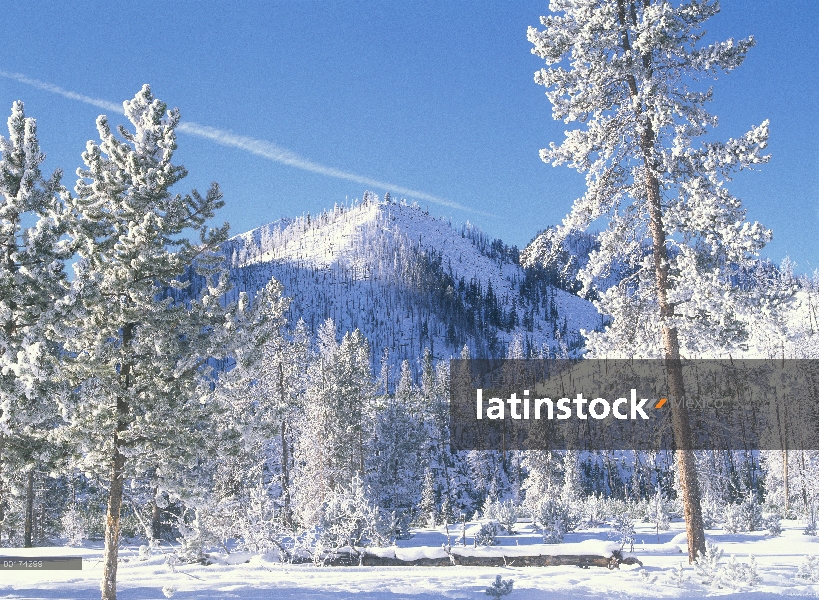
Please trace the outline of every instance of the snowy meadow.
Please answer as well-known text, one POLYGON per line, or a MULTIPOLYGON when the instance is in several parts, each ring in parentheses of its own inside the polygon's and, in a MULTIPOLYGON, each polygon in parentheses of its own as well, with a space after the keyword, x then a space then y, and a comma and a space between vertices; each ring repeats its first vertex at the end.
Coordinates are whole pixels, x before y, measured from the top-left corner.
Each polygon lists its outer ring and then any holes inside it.
MULTIPOLYGON (((707 596, 757 599, 779 597, 815 597, 819 589, 819 559, 807 559, 819 540, 814 536, 804 536, 803 522, 783 521, 781 536, 772 537, 765 532, 728 533, 719 529, 707 530, 707 539, 722 551, 721 559, 700 569, 687 565, 684 528, 678 520, 657 535, 655 523, 638 523, 635 527, 634 553, 643 563, 612 570, 596 567, 582 569, 576 566, 517 567, 512 556, 505 567, 453 567, 338 567, 282 563, 277 552, 262 554, 239 551, 209 554, 208 564, 176 562, 174 546, 166 543, 147 554, 137 544, 123 543, 119 573, 120 597, 127 599, 197 598, 353 598, 369 599, 484 598, 498 575, 513 582, 510 598, 698 598, 707 596)), ((103 551, 99 543, 88 542, 79 547, 46 547, 33 550, 3 550, 6 555, 20 556, 69 554, 83 557, 83 571, 4 572, 4 598, 97 598, 103 551)), ((411 550, 423 547, 433 549, 454 540, 442 527, 413 529, 411 539, 397 541, 397 548, 411 550)), ((568 534, 564 545, 554 546, 556 552, 574 552, 569 545, 604 546, 611 543, 613 529, 600 526, 568 534)), ((529 522, 522 521, 515 526, 515 535, 499 534, 497 550, 542 544, 542 537, 529 522)), ((467 523, 467 527, 474 530, 479 523, 467 523)))

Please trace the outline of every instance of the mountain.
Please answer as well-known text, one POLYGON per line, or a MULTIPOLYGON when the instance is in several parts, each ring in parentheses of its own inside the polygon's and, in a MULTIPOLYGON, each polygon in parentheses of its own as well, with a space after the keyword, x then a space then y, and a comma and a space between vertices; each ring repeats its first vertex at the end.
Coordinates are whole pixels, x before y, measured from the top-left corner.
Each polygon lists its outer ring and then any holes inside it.
POLYGON ((284 294, 292 298, 289 316, 292 325, 301 318, 313 333, 327 317, 333 319, 340 334, 358 327, 370 342, 374 367, 387 349, 392 364, 404 359, 416 360, 428 346, 437 360, 457 357, 465 344, 473 357, 505 357, 515 339, 522 356, 576 354, 583 342, 578 330, 599 326, 601 320, 595 308, 588 302, 560 288, 555 274, 538 268, 524 270, 518 263, 518 250, 488 237, 469 223, 456 231, 448 220, 437 219, 414 205, 384 201, 365 193, 364 201, 352 206, 338 206, 319 215, 280 220, 231 238, 224 247, 234 285, 229 301, 241 292, 252 294, 273 277, 284 285, 284 294))

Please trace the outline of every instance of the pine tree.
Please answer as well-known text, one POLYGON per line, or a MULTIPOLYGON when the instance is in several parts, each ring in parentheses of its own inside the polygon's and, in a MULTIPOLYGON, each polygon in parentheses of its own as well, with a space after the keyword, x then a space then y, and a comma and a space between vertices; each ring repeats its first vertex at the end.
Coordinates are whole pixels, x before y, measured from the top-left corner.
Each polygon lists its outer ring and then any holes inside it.
POLYGON ((23 102, 15 102, 8 120, 9 138, 0 137, 0 295, 0 539, 4 522, 11 475, 16 471, 25 473, 24 546, 32 546, 35 468, 47 466, 39 464, 49 453, 48 435, 58 421, 57 400, 62 388, 56 365, 57 349, 51 334, 51 324, 59 320, 58 302, 68 289, 62 261, 70 255, 67 244, 60 241, 67 219, 64 202, 67 193, 60 182, 61 173, 57 171, 49 180, 44 180, 39 167, 45 157, 40 151, 34 119, 25 117, 23 102))
POLYGON ((179 121, 179 110, 167 110, 146 85, 133 99, 122 104, 134 131, 118 128, 122 141, 113 134, 104 115, 96 119, 101 145, 88 141, 71 206, 73 217, 69 234, 74 248, 80 257, 70 299, 70 312, 60 332, 67 357, 66 370, 78 392, 66 406, 65 438, 75 443, 84 461, 102 469, 106 464, 109 496, 106 520, 102 599, 115 600, 120 521, 125 480, 164 460, 184 463, 198 445, 192 435, 205 435, 197 391, 209 355, 217 355, 229 344, 232 316, 220 306, 219 299, 227 290, 225 276, 216 279, 222 257, 215 252, 227 235, 227 224, 214 231, 206 223, 223 204, 218 186, 213 184, 207 194, 173 195, 169 189, 186 175, 185 169, 170 162, 176 147, 175 129, 179 121), (185 298, 183 293, 194 273, 207 279, 200 298, 185 298), (187 231, 199 235, 195 243, 184 236, 187 231))
POLYGON ((371 414, 375 387, 370 369, 368 343, 358 330, 346 333, 340 344, 336 340, 335 322, 328 318, 318 333, 318 351, 308 370, 307 392, 295 450, 295 463, 293 475, 293 488, 299 520, 302 526, 311 528, 320 522, 322 505, 327 494, 340 485, 346 485, 364 471, 366 445, 372 420, 365 417, 371 414))
POLYGON ((420 514, 419 521, 425 522, 428 527, 436 527, 436 512, 437 504, 435 494, 435 482, 433 472, 428 466, 425 472, 423 485, 421 495, 421 499, 418 508, 420 514))
MULTIPOLYGON (((577 200, 556 237, 563 238, 605 216, 610 223, 580 277, 589 292, 596 278, 604 278, 614 264, 625 262, 634 274, 621 285, 603 291, 598 307, 614 319, 607 331, 587 335, 591 356, 613 356, 631 336, 644 357, 664 357, 670 395, 684 397, 680 348, 694 353, 711 352, 742 337, 741 292, 731 281, 771 236, 758 223, 746 224, 740 201, 729 194, 723 184, 732 171, 766 161, 767 121, 728 143, 708 142, 696 150, 691 143, 716 125, 716 118, 704 110, 712 91, 699 89, 697 81, 739 67, 754 42, 752 38, 700 46, 703 23, 720 10, 717 1, 690 1, 674 6, 666 0, 586 0, 552 2, 552 9, 563 14, 542 17, 543 31, 528 29, 534 52, 548 64, 534 79, 547 88, 555 119, 584 123, 587 127, 567 132, 564 143, 541 150, 541 159, 554 165, 566 163, 586 174, 587 193, 577 200)), ((672 415, 687 526, 690 562, 705 549, 699 496, 687 412, 674 408, 672 415)), ((552 250, 527 260, 546 262, 561 244, 552 244, 552 250)))
POLYGON ((274 278, 256 294, 251 306, 245 293, 239 293, 238 308, 243 308, 243 317, 234 324, 231 345, 235 367, 220 376, 207 402, 215 404, 211 426, 215 443, 204 461, 208 466, 198 490, 183 498, 187 504, 219 507, 219 516, 229 522, 220 523, 221 528, 244 531, 243 537, 268 534, 269 519, 260 517, 259 511, 273 505, 274 499, 266 496, 270 492, 279 495, 278 501, 282 508, 278 521, 281 526, 290 527, 289 462, 290 420, 301 405, 296 399, 300 393, 305 366, 306 343, 302 324, 298 327, 293 340, 286 339, 282 330, 285 323, 283 315, 290 300, 282 297, 282 287, 274 278), (255 523, 262 529, 254 530, 250 523, 255 523))
POLYGON ((385 405, 377 413, 369 447, 369 458, 366 470, 368 480, 377 500, 382 507, 400 512, 407 513, 419 502, 422 484, 420 466, 422 460, 422 452, 426 439, 423 417, 420 413, 419 390, 412 385, 408 361, 404 361, 394 397, 385 399, 385 405))

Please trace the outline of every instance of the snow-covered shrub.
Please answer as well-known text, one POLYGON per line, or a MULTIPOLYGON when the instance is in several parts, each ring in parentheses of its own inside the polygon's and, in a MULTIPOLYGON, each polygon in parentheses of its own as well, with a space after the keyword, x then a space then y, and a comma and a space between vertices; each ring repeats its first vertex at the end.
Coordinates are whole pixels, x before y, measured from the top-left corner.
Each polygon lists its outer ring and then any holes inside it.
POLYGON ((819 556, 810 555, 805 558, 798 568, 797 574, 797 578, 805 580, 811 583, 819 583, 819 556))
POLYGON ((771 514, 763 519, 764 526, 768 534, 775 537, 781 535, 782 531, 781 522, 779 516, 776 514, 771 514))
POLYGON ((653 498, 640 498, 639 500, 630 502, 628 510, 636 521, 645 523, 652 522, 653 508, 653 498))
POLYGON ((704 554, 697 556, 694 565, 696 572, 701 578, 701 582, 707 585, 711 585, 717 587, 721 587, 721 567, 720 563, 724 552, 711 542, 706 542, 706 550, 704 554))
POLYGON ((511 593, 513 588, 513 580, 502 580, 501 575, 497 575, 495 580, 485 591, 486 594, 493 598, 500 598, 511 593))
POLYGON ((650 572, 645 570, 643 567, 638 570, 638 574, 643 583, 648 584, 652 584, 657 582, 658 578, 656 575, 652 576, 650 572))
POLYGON ((803 531, 803 535, 813 536, 817 535, 817 521, 815 515, 815 511, 813 507, 811 507, 811 512, 807 516, 807 521, 805 529, 803 531))
POLYGON ((491 521, 482 524, 479 530, 474 537, 475 546, 492 546, 497 545, 497 527, 493 521, 491 521))
POLYGON ((184 518, 179 520, 178 527, 180 535, 177 539, 180 545, 176 552, 179 559, 183 562, 196 562, 201 560, 205 557, 205 552, 212 544, 212 539, 204 525, 203 512, 199 509, 194 509, 192 519, 188 524, 184 518))
POLYGON ((212 498, 205 498, 192 503, 176 519, 176 528, 181 536, 176 538, 181 547, 177 549, 178 557, 184 562, 193 562, 203 560, 206 552, 213 547, 219 547, 226 553, 229 541, 239 536, 237 529, 242 511, 238 501, 229 497, 218 501, 212 498))
POLYGON ((430 527, 435 527, 437 523, 437 509, 435 495, 435 481, 433 473, 431 469, 427 468, 425 474, 424 482, 421 494, 421 500, 418 506, 418 524, 430 527))
POLYGON ((617 537, 622 549, 629 545, 629 551, 633 551, 635 536, 635 525, 632 516, 628 513, 624 513, 616 516, 612 522, 612 528, 617 537))
POLYGON ((389 524, 386 529, 387 535, 397 540, 406 540, 412 537, 409 529, 412 518, 410 512, 406 510, 395 510, 390 512, 388 517, 382 515, 382 521, 389 524))
POLYGON ((454 513, 451 500, 448 496, 445 496, 441 506, 440 514, 443 524, 447 525, 455 521, 454 517, 454 513))
POLYGON ((0 519, 0 547, 14 547, 23 545, 23 536, 24 510, 22 499, 19 495, 9 495, 8 499, 3 498, 6 503, 2 521, 0 519))
POLYGON ((300 530, 290 539, 289 556, 283 557, 289 562, 295 559, 300 559, 309 558, 314 564, 319 565, 324 561, 324 557, 325 548, 321 540, 321 533, 317 528, 312 530, 300 530))
POLYGON ((250 490, 250 496, 244 506, 241 507, 236 525, 240 547, 247 551, 264 554, 271 550, 280 548, 280 540, 282 533, 279 524, 275 519, 274 505, 265 486, 259 485, 250 490))
POLYGON ((723 529, 729 533, 734 533, 744 531, 748 531, 747 526, 747 520, 743 513, 741 504, 726 504, 723 509, 722 520, 723 529))
POLYGON ((179 564, 179 557, 175 554, 166 554, 165 557, 165 565, 167 566, 170 573, 176 573, 176 565, 179 564))
POLYGON ((499 504, 495 510, 496 517, 498 521, 509 534, 514 534, 514 526, 517 522, 519 514, 518 508, 515 505, 510 499, 505 502, 499 504))
POLYGON ((602 505, 604 510, 605 520, 609 520, 628 513, 634 521, 634 515, 632 511, 634 507, 634 503, 630 501, 626 501, 616 498, 607 498, 602 500, 602 505))
POLYGON ((146 561, 152 556, 153 550, 157 548, 159 544, 159 540, 151 539, 148 544, 144 544, 140 545, 138 552, 138 559, 141 561, 146 561))
POLYGON ((482 508, 481 514, 483 519, 497 519, 497 512, 501 504, 501 503, 491 496, 488 496, 485 501, 482 508))
POLYGON ((350 488, 342 488, 331 493, 325 504, 320 525, 321 537, 324 544, 331 547, 375 545, 379 546, 386 543, 383 526, 380 519, 380 511, 368 501, 361 478, 356 475, 353 480, 350 488))
POLYGON ((664 497, 659 492, 650 500, 646 514, 646 522, 650 522, 655 523, 655 525, 658 530, 665 531, 669 529, 670 525, 670 517, 664 497))
POLYGON ((673 567, 671 571, 672 576, 672 580, 677 587, 682 587, 685 582, 685 566, 681 561, 677 566, 673 567))
POLYGON ((736 588, 742 585, 754 586, 758 585, 761 580, 757 570, 757 565, 753 555, 749 555, 749 563, 738 562, 733 554, 731 557, 721 569, 720 576, 721 580, 725 585, 736 588))
POLYGON ((705 494, 701 502, 703 525, 705 529, 712 529, 718 527, 724 512, 724 505, 714 498, 709 494, 705 494))
POLYGON ((591 495, 584 500, 580 506, 579 525, 585 528, 592 528, 597 527, 606 522, 610 515, 606 501, 602 496, 591 495))
POLYGON ((726 504, 723 510, 723 528, 729 533, 756 531, 766 528, 767 526, 762 516, 761 509, 758 503, 756 502, 753 493, 739 504, 726 504))
POLYGON ((64 514, 61 519, 63 534, 67 541, 67 546, 78 546, 82 545, 83 540, 87 539, 84 515, 77 509, 76 505, 72 505, 64 514))
POLYGON ((761 582, 756 561, 754 556, 750 554, 748 563, 738 561, 734 555, 724 564, 720 564, 724 552, 711 542, 706 542, 706 553, 697 557, 694 566, 697 573, 701 578, 701 583, 719 588, 725 586, 736 588, 746 585, 755 586, 761 582))
POLYGON ((561 503, 556 501, 546 500, 539 505, 533 516, 533 520, 542 530, 544 543, 551 544, 561 543, 565 535, 569 530, 573 529, 575 524, 571 519, 568 507, 561 503))
POLYGON ((547 544, 557 544, 562 543, 566 533, 567 533, 565 522, 560 519, 556 519, 556 520, 542 527, 543 542, 547 544))

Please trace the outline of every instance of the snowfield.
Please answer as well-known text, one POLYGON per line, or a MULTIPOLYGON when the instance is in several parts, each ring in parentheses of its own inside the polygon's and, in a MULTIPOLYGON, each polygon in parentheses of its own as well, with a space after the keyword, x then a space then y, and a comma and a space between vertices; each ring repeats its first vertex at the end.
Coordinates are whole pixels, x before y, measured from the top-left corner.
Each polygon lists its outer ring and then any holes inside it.
MULTIPOLYGON (((707 539, 725 552, 720 564, 725 565, 733 554, 740 563, 749 561, 749 553, 754 555, 761 581, 753 587, 739 583, 711 586, 701 583, 695 569, 686 564, 684 524, 675 520, 668 531, 657 532, 652 524, 638 524, 633 555, 644 563, 613 570, 567 566, 545 567, 516 567, 512 559, 507 567, 339 567, 281 564, 276 555, 253 555, 241 552, 211 555, 212 564, 171 564, 172 548, 166 544, 162 552, 140 561, 138 544, 121 548, 118 575, 118 596, 121 600, 178 598, 319 599, 389 600, 394 599, 460 598, 467 599, 489 598, 484 592, 498 574, 514 581, 514 591, 506 598, 523 600, 551 598, 699 598, 706 596, 753 599, 819 597, 819 585, 797 577, 798 569, 808 555, 819 554, 819 537, 803 535, 804 522, 783 521, 783 534, 774 538, 763 532, 728 534, 720 530, 708 530, 707 539), (684 564, 681 586, 675 569, 684 564)), ((83 571, 4 572, 0 581, 0 599, 62 599, 99 598, 102 544, 94 541, 80 548, 54 547, 27 549, 3 549, 4 556, 82 555, 83 571)), ((443 528, 414 530, 414 537, 382 552, 408 556, 438 555, 447 541, 443 528)), ((566 553, 613 550, 620 546, 608 538, 609 528, 605 527, 568 533, 564 544, 551 546, 566 553)), ((539 533, 529 524, 518 523, 516 536, 499 536, 500 546, 478 549, 478 553, 501 552, 510 556, 528 553, 526 546, 537 545, 536 555, 543 547, 539 533)), ((458 525, 449 527, 453 548, 462 531, 458 525)), ((473 554, 472 541, 467 535, 467 547, 459 550, 473 554)))

